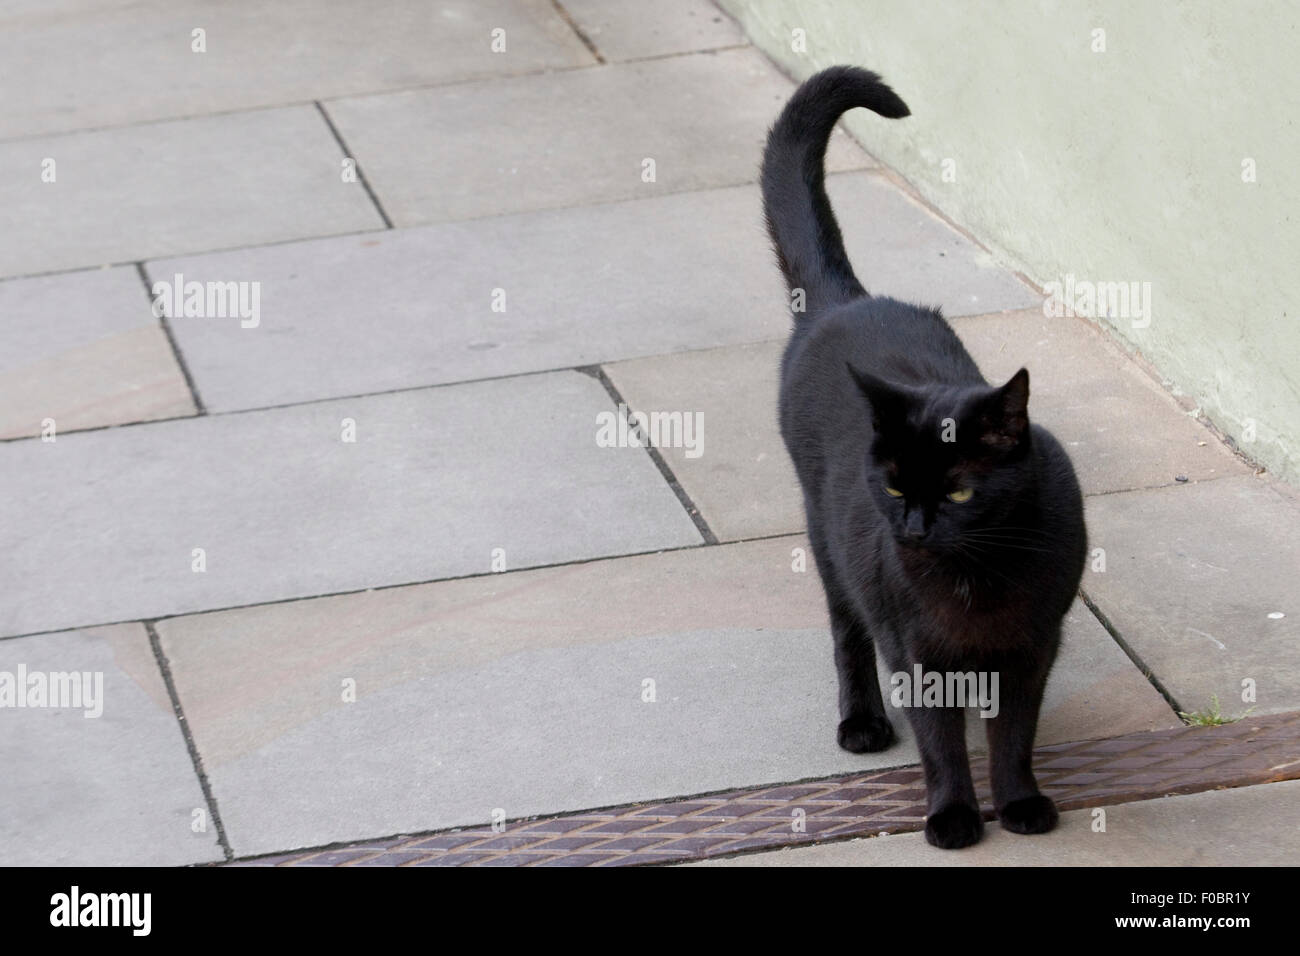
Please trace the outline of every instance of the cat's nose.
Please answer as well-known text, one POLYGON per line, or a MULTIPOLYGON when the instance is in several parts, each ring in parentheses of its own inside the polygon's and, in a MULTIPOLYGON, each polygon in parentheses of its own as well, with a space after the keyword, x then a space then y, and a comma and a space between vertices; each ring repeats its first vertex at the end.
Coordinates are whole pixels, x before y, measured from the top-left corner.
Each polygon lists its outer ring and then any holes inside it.
POLYGON ((924 540, 928 534, 929 530, 925 523, 923 513, 914 510, 907 517, 904 529, 904 536, 908 541, 917 542, 924 540))

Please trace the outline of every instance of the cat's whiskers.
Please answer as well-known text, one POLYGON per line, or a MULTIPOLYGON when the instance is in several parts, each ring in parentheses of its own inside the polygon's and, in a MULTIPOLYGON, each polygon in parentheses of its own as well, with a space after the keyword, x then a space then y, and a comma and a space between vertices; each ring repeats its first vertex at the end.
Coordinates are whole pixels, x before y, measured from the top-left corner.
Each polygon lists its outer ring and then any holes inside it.
POLYGON ((1023 582, 1018 581, 1001 571, 994 565, 983 558, 987 552, 970 542, 960 541, 954 547, 951 552, 954 556, 970 560, 975 566, 972 570, 976 572, 991 572, 1004 581, 1014 590, 1028 593, 1029 589, 1023 582))
POLYGON ((979 549, 985 553, 993 553, 999 549, 1007 549, 1025 551, 1033 553, 1055 553, 1053 549, 1020 543, 1013 541, 996 541, 972 539, 968 543, 974 546, 984 546, 979 549))
POLYGON ((1024 533, 1022 529, 998 528, 972 529, 962 532, 959 539, 964 543, 985 546, 986 550, 1002 548, 1044 553, 1055 553, 1055 548, 1042 546, 1049 540, 1046 536, 1037 540, 1024 533))
POLYGON ((970 529, 963 533, 970 534, 995 535, 1020 535, 1037 536, 1047 540, 1051 538, 1051 533, 1039 528, 1007 526, 993 526, 970 529))

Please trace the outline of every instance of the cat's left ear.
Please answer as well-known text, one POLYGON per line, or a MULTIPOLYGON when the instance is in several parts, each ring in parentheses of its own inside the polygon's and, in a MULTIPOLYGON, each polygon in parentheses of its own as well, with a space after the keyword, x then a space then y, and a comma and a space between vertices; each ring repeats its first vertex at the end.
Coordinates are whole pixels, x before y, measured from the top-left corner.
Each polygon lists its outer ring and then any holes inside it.
POLYGON ((983 444, 1001 450, 1009 450, 1017 446, 1023 438, 1028 428, 1027 404, 1029 396, 1029 372, 1022 367, 1006 384, 995 390, 981 403, 979 420, 981 429, 980 439, 983 444))

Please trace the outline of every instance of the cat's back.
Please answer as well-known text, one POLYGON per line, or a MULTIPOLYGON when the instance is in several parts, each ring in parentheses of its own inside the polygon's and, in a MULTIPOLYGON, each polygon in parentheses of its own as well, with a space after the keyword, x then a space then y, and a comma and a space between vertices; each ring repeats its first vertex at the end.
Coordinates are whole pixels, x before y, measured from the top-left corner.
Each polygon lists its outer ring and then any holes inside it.
POLYGON ((781 384, 782 421, 788 408, 792 415, 813 414, 832 417, 837 423, 846 409, 860 417, 862 408, 846 364, 862 372, 899 384, 921 386, 939 384, 987 384, 963 344, 938 310, 925 308, 882 297, 861 297, 834 307, 823 314, 803 319, 795 328, 783 357, 781 384))

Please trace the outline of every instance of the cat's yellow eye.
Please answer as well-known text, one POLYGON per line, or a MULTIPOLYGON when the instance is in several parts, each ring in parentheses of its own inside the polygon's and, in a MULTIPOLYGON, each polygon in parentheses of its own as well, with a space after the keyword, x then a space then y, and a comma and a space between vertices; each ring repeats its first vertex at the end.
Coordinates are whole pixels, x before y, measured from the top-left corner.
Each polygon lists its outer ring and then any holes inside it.
POLYGON ((890 496, 895 498, 899 498, 903 496, 903 492, 895 488, 886 485, 884 491, 890 496))
POLYGON ((948 499, 955 503, 964 503, 970 500, 973 495, 973 490, 969 488, 964 488, 953 491, 947 495, 948 499))

